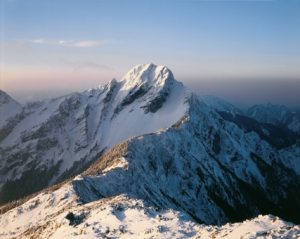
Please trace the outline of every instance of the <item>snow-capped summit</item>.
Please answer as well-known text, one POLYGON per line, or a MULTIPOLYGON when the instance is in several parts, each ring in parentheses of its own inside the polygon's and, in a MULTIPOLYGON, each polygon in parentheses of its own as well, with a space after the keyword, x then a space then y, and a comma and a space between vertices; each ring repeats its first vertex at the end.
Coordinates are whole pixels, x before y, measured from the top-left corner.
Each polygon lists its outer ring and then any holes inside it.
POLYGON ((159 66, 152 64, 142 64, 134 67, 124 76, 120 82, 117 82, 118 93, 115 95, 115 99, 116 107, 115 111, 118 112, 122 110, 124 106, 133 103, 133 101, 139 102, 144 104, 140 106, 144 111, 146 113, 150 112, 155 113, 164 103, 167 99, 171 91, 185 90, 183 89, 183 85, 175 80, 171 71, 165 66, 159 66))
POLYGON ((175 80, 174 79, 172 72, 166 66, 160 65, 155 65, 151 63, 149 64, 143 64, 137 65, 130 70, 123 78, 122 80, 124 83, 124 89, 131 89, 138 86, 146 84, 149 87, 162 87, 169 81, 175 80))

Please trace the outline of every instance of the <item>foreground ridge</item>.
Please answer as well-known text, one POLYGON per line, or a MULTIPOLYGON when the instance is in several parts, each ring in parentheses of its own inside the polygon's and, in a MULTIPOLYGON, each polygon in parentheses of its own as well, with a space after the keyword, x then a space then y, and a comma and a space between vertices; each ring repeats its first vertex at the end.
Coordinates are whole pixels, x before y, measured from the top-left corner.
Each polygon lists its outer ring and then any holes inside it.
POLYGON ((65 185, 60 189, 53 192, 42 194, 30 200, 21 206, 0 216, 0 224, 1 228, 0 233, 1 238, 71 238, 164 238, 270 238, 296 238, 300 236, 300 227, 284 221, 272 215, 259 216, 241 223, 231 223, 220 226, 214 226, 202 225, 195 223, 187 214, 171 209, 167 210, 163 210, 156 207, 150 207, 144 204, 142 200, 133 199, 125 195, 121 195, 100 200, 85 204, 78 204, 76 195, 69 185, 65 185))

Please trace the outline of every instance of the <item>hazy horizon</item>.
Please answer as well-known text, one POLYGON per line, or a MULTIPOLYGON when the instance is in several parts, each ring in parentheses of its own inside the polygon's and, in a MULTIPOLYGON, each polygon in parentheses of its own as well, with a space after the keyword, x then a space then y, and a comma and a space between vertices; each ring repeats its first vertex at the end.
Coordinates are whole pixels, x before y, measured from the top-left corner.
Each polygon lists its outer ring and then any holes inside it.
MULTIPOLYGON (((296 109, 300 109, 299 93, 300 91, 300 81, 295 79, 283 80, 278 79, 274 80, 266 79, 262 80, 258 79, 245 79, 242 81, 235 79, 215 79, 211 80, 207 79, 201 79, 199 82, 194 79, 179 79, 175 76, 176 80, 181 81, 187 88, 200 95, 213 95, 223 99, 239 107, 244 108, 257 104, 266 104, 268 103, 287 106, 296 109), (269 90, 270 82, 272 85, 272 91, 269 90)), ((100 85, 106 83, 110 80, 105 81, 93 84, 87 87, 51 89, 30 90, 6 91, 13 98, 21 103, 32 102, 45 99, 55 98, 76 92, 81 92, 92 88, 96 88, 100 85)), ((117 80, 121 80, 121 78, 117 78, 117 80)))

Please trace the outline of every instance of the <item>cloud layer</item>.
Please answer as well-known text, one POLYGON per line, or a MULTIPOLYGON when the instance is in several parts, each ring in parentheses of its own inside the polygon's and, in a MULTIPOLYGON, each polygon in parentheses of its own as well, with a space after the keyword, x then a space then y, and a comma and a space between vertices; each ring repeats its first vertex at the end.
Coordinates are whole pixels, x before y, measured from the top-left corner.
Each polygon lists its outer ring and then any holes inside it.
POLYGON ((53 45, 67 47, 90 48, 93 47, 98 47, 103 45, 107 43, 107 41, 103 40, 67 40, 59 39, 61 40, 49 39, 41 38, 37 38, 35 39, 28 39, 24 41, 31 43, 32 44, 36 44, 53 45))

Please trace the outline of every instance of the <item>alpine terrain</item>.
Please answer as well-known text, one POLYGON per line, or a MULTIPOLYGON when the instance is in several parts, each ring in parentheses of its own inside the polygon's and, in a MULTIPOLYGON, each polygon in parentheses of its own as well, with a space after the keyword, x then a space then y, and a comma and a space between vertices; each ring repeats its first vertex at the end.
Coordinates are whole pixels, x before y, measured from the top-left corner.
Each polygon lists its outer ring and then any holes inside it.
POLYGON ((0 92, 0 110, 1 114, 0 129, 0 203, 21 197, 79 173, 102 154, 105 150, 120 142, 133 136, 153 132, 171 125, 177 121, 184 113, 187 107, 185 103, 187 93, 182 84, 174 80, 172 73, 164 66, 155 66, 150 64, 137 66, 127 73, 120 82, 113 80, 103 86, 80 93, 76 93, 55 99, 27 104, 22 107, 16 102, 3 92, 0 92))
POLYGON ((101 87, 55 99, 32 103, 22 106, 1 91, 1 112, 10 111, 1 119, 0 140, 0 168, 1 186, 0 201, 4 204, 0 209, 0 238, 258 238, 300 238, 300 227, 294 224, 300 223, 300 134, 295 126, 282 119, 279 123, 259 118, 256 110, 243 111, 231 104, 212 96, 199 96, 191 92, 175 79, 168 67, 146 64, 136 66, 125 75, 121 81, 114 80, 101 87), (14 104, 13 111, 9 104, 14 104))

